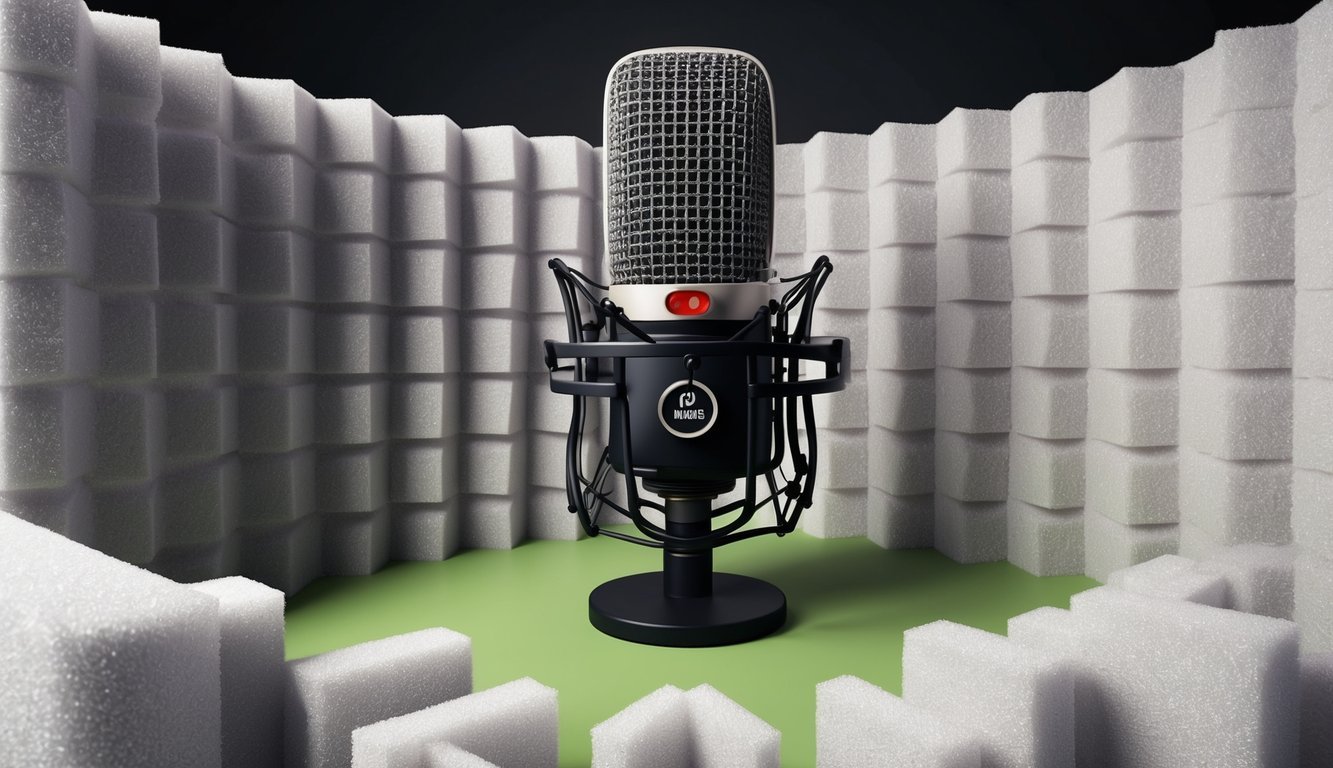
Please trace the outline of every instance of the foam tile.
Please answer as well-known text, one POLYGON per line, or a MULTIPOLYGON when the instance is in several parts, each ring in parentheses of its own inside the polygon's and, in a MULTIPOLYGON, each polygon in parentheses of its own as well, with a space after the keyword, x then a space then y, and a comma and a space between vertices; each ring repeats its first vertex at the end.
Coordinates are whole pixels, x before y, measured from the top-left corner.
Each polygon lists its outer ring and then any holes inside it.
POLYGON ((813 507, 805 512, 800 524, 802 531, 819 538, 844 538, 866 536, 866 516, 867 492, 865 488, 851 489, 829 489, 816 486, 813 507))
POLYGON ((519 478, 524 469, 523 465, 526 452, 517 438, 507 438, 468 435, 463 439, 461 448, 462 464, 460 468, 461 486, 465 493, 503 495, 518 487, 519 478))
MULTIPOLYGON (((865 252, 830 252, 825 254, 831 259, 833 271, 819 296, 820 307, 826 309, 853 310, 864 311, 869 303, 869 287, 867 278, 869 271, 869 255, 865 252)), ((785 286, 778 293, 785 291, 785 286)))
POLYGON ((1008 474, 1008 435, 1004 433, 996 434, 965 434, 941 430, 936 433, 936 490, 960 501, 999 501, 1006 498, 1008 474))
POLYGON ((1062 296, 1083 295, 1087 293, 1089 280, 1088 237, 1084 228, 1043 228, 1016 233, 1009 240, 1012 274, 1012 292, 1014 296, 1062 296))
POLYGON ((533 154, 533 188, 540 192, 560 191, 573 193, 588 198, 594 196, 593 186, 598 183, 594 178, 591 147, 582 139, 572 136, 532 137, 531 142, 533 154))
POLYGON ((397 246, 390 251, 389 301, 393 306, 404 307, 458 310, 461 306, 461 287, 460 283, 461 259, 458 249, 449 245, 397 246))
POLYGON ((521 494, 516 495, 512 491, 504 495, 473 495, 461 497, 460 504, 462 512, 460 537, 462 546, 471 548, 512 549, 526 536, 525 508, 521 494))
POLYGON ((365 312, 350 312, 334 313, 318 312, 314 316, 315 370, 321 373, 375 373, 385 371, 388 330, 386 316, 365 312))
POLYGON ((1014 365, 1053 368, 1073 368, 1086 367, 1088 363, 1087 301, 1080 297, 1043 297, 1039 298, 1016 298, 1011 306, 1013 342, 1012 360, 1014 365))
POLYGON ((148 297, 131 295, 121 296, 103 295, 101 299, 98 326, 100 340, 99 373, 103 379, 116 380, 136 379, 141 380, 155 377, 157 372, 157 322, 154 302, 148 297))
POLYGON ((18 385, 60 381, 83 377, 92 372, 96 364, 96 336, 98 304, 92 293, 64 279, 0 280, 0 305, 4 310, 0 317, 0 385, 18 385))
POLYGON ((1326 4, 1318 4, 1298 19, 1295 25, 1297 30, 1296 56, 1298 85, 1295 97, 1295 104, 1299 110, 1308 112, 1326 104, 1333 95, 1333 58, 1327 53, 1333 40, 1333 13, 1326 4))
POLYGON ((6 71, 31 72, 70 82, 87 83, 95 71, 95 44, 93 31, 86 6, 67 0, 59 3, 41 3, 17 5, 9 10, 9 21, 0 45, 0 66, 6 71))
POLYGON ((234 451, 237 443, 237 393, 235 387, 163 387, 162 394, 163 457, 169 467, 215 458, 234 451))
POLYGON ((838 251, 862 251, 868 248, 868 233, 867 202, 865 193, 840 190, 817 190, 805 196, 806 235, 806 251, 811 252, 838 251))
POLYGON ((468 191, 462 202, 462 242, 469 248, 506 247, 519 250, 527 250, 529 240, 528 211, 529 201, 517 191, 503 189, 475 189, 468 191))
POLYGON ((860 134, 820 132, 813 135, 803 148, 805 191, 834 190, 863 191, 867 188, 868 137, 860 134))
POLYGON ((458 517, 455 505, 452 500, 444 505, 396 505, 392 511, 392 525, 389 551, 391 559, 413 561, 441 561, 453 555, 460 546, 458 517))
POLYGON ((937 300, 941 302, 961 300, 994 301, 1009 301, 1013 294, 1009 243, 1007 238, 985 237, 949 237, 936 245, 937 261, 937 300))
MULTIPOLYGON (((528 454, 526 470, 531 485, 545 488, 558 489, 565 489, 566 451, 568 435, 564 432, 531 432, 527 434, 528 446, 528 454)), ((584 442, 584 463, 585 471, 594 466, 601 447, 584 442)), ((863 487, 865 479, 864 459, 859 475, 863 487)), ((840 453, 836 447, 828 455, 834 456, 840 453)), ((825 479, 832 479, 831 475, 825 479)))
POLYGON ((1327 329, 1333 316, 1333 291, 1298 291, 1295 298, 1293 373, 1299 377, 1312 377, 1333 378, 1333 347, 1326 333, 1322 333, 1320 329, 1327 329))
POLYGON ((461 130, 453 120, 442 115, 393 116, 392 149, 392 171, 398 174, 439 176, 458 182, 463 176, 463 151, 461 130))
MULTIPOLYGON (((1228 607, 1248 613, 1285 619, 1291 618, 1294 606, 1293 564, 1295 556, 1295 548, 1290 546, 1271 546, 1256 544, 1244 544, 1228 547, 1218 547, 1208 554, 1201 567, 1221 573, 1227 582, 1228 607)), ((1189 527, 1182 526, 1182 548, 1189 527)))
POLYGON ((1067 575, 1082 575, 1084 568, 1084 535, 1081 509, 1052 510, 1026 503, 1011 497, 1007 503, 1007 557, 1009 562, 1037 576, 1067 575))
POLYGON ((1295 574, 1295 605, 1293 618, 1301 626, 1301 646, 1307 652, 1320 652, 1333 650, 1333 626, 1328 609, 1330 595, 1333 595, 1333 563, 1315 555, 1306 553, 1296 559, 1295 574))
POLYGON ((1168 599, 1184 601, 1221 608, 1229 608, 1227 580, 1219 573, 1199 568, 1195 562, 1188 558, 1169 554, 1112 572, 1107 579, 1107 585, 1131 592, 1168 599))
POLYGON ((429 746, 426 750, 428 768, 495 768, 495 764, 448 742, 441 742, 429 746))
POLYGON ((935 155, 935 125, 884 123, 869 137, 867 150, 868 184, 870 188, 892 181, 910 181, 933 182, 937 174, 935 155))
POLYGON ((1328 559, 1333 559, 1333 515, 1328 514, 1328 503, 1333 500, 1333 475, 1314 470, 1299 468, 1292 470, 1292 531, 1294 540, 1305 549, 1328 559))
POLYGON ((869 314, 869 333, 874 342, 867 355, 867 367, 879 370, 904 370, 934 368, 936 339, 935 320, 935 310, 926 309, 890 308, 873 310, 869 314))
POLYGON ((159 478, 160 514, 157 523, 161 544, 164 548, 185 547, 217 543, 234 530, 236 524, 239 463, 233 455, 216 461, 170 472, 159 478))
POLYGON ((235 175, 230 150, 215 136, 204 136, 164 129, 159 131, 157 136, 158 184, 161 204, 168 207, 200 209, 229 215, 234 198, 235 175))
POLYGON ((1123 525, 1151 525, 1173 523, 1179 519, 1178 485, 1179 471, 1175 448, 1127 448, 1097 440, 1088 440, 1085 445, 1086 482, 1084 504, 1086 510, 1123 525))
POLYGON ((160 49, 162 88, 162 103, 157 122, 165 127, 202 130, 229 140, 231 135, 233 118, 232 81, 220 54, 165 46, 160 49))
POLYGON ((0 166, 4 171, 59 176, 80 189, 87 189, 90 181, 93 122, 90 107, 74 89, 43 77, 5 72, 0 75, 0 107, 7 116, 7 131, 0 144, 0 166))
POLYGON ((937 492, 934 496, 934 546, 941 554, 958 563, 990 563, 1005 559, 1006 538, 1006 517, 1004 501, 961 501, 937 492))
POLYGON ((282 747, 284 598, 281 592, 241 577, 229 577, 191 585, 192 589, 216 599, 219 605, 222 720, 222 764, 228 768, 277 766, 281 764, 282 747))
POLYGON ((380 570, 388 563, 390 540, 390 519, 388 509, 383 506, 375 511, 326 515, 321 520, 321 541, 320 556, 322 574, 330 576, 367 576, 380 570))
POLYGON ((391 117, 372 100, 350 98, 346 99, 316 99, 316 160, 322 163, 363 166, 386 170, 389 165, 392 146, 393 123, 391 117))
POLYGON ((1178 533, 1175 525, 1167 524, 1141 525, 1126 525, 1103 516, 1090 505, 1084 509, 1085 561, 1085 573, 1092 578, 1105 581, 1113 571, 1175 552, 1178 546, 1178 533))
POLYGON ((823 470, 817 480, 819 487, 827 489, 864 489, 867 484, 867 445, 865 429, 843 430, 821 429, 819 439, 820 456, 824 459, 822 466, 823 470))
POLYGON ((1087 372, 1087 436, 1122 446, 1141 447, 1175 445, 1178 439, 1179 388, 1178 373, 1174 370, 1147 371, 1092 369, 1087 372))
POLYGON ((1086 158, 1088 154, 1089 122, 1089 95, 1081 92, 1032 93, 1021 100, 1011 111, 1011 159, 1015 170, 1028 161, 1045 158, 1086 158))
POLYGON ((567 253, 582 254, 590 252, 594 217, 594 204, 589 198, 566 193, 554 193, 539 196, 533 204, 531 246, 534 251, 541 253, 567 253))
POLYGON ((937 177, 941 178, 957 170, 1004 169, 1010 168, 1010 121, 1008 112, 1000 110, 955 108, 936 125, 936 139, 937 177))
POLYGON ((672 765, 684 755, 690 754, 693 741, 689 726, 689 704, 684 692, 674 686, 666 685, 638 700, 592 728, 592 767, 597 768, 654 768, 672 765))
POLYGON ((1321 415, 1333 411, 1333 381, 1326 379, 1311 379, 1299 378, 1294 380, 1293 427, 1293 465, 1333 473, 1333 432, 1321 419, 1321 415))
POLYGON ((316 138, 317 112, 316 100, 305 90, 289 80, 237 77, 233 79, 234 117, 234 137, 236 145, 295 153, 308 160, 315 158, 317 142, 316 138))
POLYGON ((389 408, 388 383, 383 381, 322 382, 316 389, 314 403, 315 440, 320 443, 334 445, 347 445, 373 443, 385 440, 389 408))
POLYGON ((315 453, 311 448, 283 453, 267 454, 241 454, 239 461, 239 500, 237 521, 238 527, 271 526, 294 522, 315 512, 315 453))
POLYGON ((319 242, 315 247, 313 258, 314 275, 313 282, 313 300, 324 303, 384 304, 388 301, 390 288, 390 254, 388 246, 380 240, 357 239, 353 240, 327 240, 319 242))
POLYGON ((1011 316, 1009 304, 986 302, 941 302, 935 311, 936 329, 936 362, 942 366, 977 368, 995 368, 1008 367, 1011 362, 1010 348, 1011 316))
POLYGON ((1226 199, 1182 211, 1182 276, 1184 286, 1200 286, 1227 283, 1274 280, 1291 280, 1294 275, 1294 216, 1296 205, 1293 198, 1286 196, 1256 197, 1247 196, 1226 199))
POLYGON ((869 423, 891 429, 906 431, 933 428, 935 421, 935 371, 872 371, 866 373, 869 415, 869 423))
POLYGON ((1290 377, 1283 371, 1212 371, 1195 368, 1184 368, 1180 380, 1182 391, 1191 393, 1191 397, 1182 397, 1180 407, 1181 442, 1218 458, 1233 460, 1258 459, 1288 459, 1291 452, 1292 390, 1290 377))
POLYGON ((314 386, 307 384, 284 385, 242 386, 238 391, 237 448, 244 453, 281 453, 308 445, 314 440, 314 386))
POLYGON ((390 447, 389 458, 388 496, 390 503, 443 503, 448 495, 445 485, 445 468, 452 466, 449 446, 442 444, 397 444, 390 447))
POLYGON ((917 707, 859 678, 844 676, 818 684, 816 688, 816 758, 818 764, 863 768, 878 764, 875 759, 890 759, 896 765, 938 768, 970 768, 980 765, 981 748, 977 734, 969 728, 953 724, 926 710, 917 707))
POLYGON ((1179 601, 1148 599, 1108 587, 1081 593, 1070 598, 1074 619, 1084 623, 1082 644, 1092 684, 1107 710, 1125 714, 1103 733, 1129 765, 1170 765, 1192 760, 1231 761, 1251 765, 1295 763, 1298 720, 1296 697, 1273 697, 1268 690, 1297 690, 1297 628, 1289 622, 1179 601), (1187 664, 1178 648, 1189 648, 1187 664), (1208 718, 1198 718, 1198 712, 1208 712, 1208 718))
POLYGON ((230 293, 235 290, 236 274, 236 236, 234 227, 227 221, 212 214, 163 210, 157 214, 158 280, 160 287, 200 293, 230 293))
POLYGON ((3 407, 4 419, 3 428, 6 433, 27 435, 28 439, 21 441, 8 441, 8 450, 0 470, 0 489, 13 490, 62 487, 83 474, 91 467, 92 457, 91 445, 87 438, 93 427, 92 401, 90 392, 84 387, 26 387, 0 389, 0 403, 3 407))
POLYGON ((933 246, 899 246, 872 250, 869 255, 867 274, 869 308, 873 309, 889 307, 933 307, 935 303, 936 287, 936 269, 935 250, 933 246))
POLYGON ((721 768, 725 766, 752 768, 777 768, 779 761, 780 732, 708 684, 701 684, 686 692, 695 764, 705 768, 721 768))
POLYGON ((0 514, 0 567, 6 587, 3 599, 5 613, 26 617, 23 622, 5 622, 0 632, 6 651, 0 661, 6 683, 0 694, 12 720, 6 736, 6 759, 29 765, 46 765, 56 754, 121 756, 143 766, 220 766, 219 623, 217 601, 163 578, 118 561, 7 514, 0 514), (51 584, 62 584, 62 598, 51 601, 51 584))
MULTIPOLYGON (((155 521, 159 513, 157 486, 154 481, 138 485, 112 486, 94 489, 91 493, 91 507, 93 522, 93 533, 89 543, 99 551, 123 562, 141 566, 152 561, 157 552, 155 521)), ((58 526, 43 525, 49 529, 58 531, 58 526)))
POLYGON ((994 433, 1008 431, 1010 420, 1011 385, 1009 369, 981 369, 975 370, 940 367, 935 372, 935 398, 936 426, 941 429, 970 433, 994 433))
POLYGON ((1285 544, 1291 539, 1290 516, 1292 505, 1290 463, 1285 461, 1225 461, 1183 447, 1180 451, 1180 502, 1182 518, 1201 528, 1219 543, 1227 545, 1245 543, 1285 544))
POLYGON ((568 502, 564 487, 559 489, 545 488, 530 488, 529 493, 529 512, 527 524, 527 534, 531 539, 573 541, 587 537, 576 516, 568 511, 568 502))
POLYGON ((346 448, 321 448, 317 456, 316 475, 321 481, 316 489, 316 508, 321 514, 366 513, 376 511, 383 507, 387 493, 387 456, 384 444, 376 443, 371 445, 346 448))
POLYGON ((1333 139, 1329 135, 1333 127, 1333 109, 1324 108, 1307 116, 1297 113, 1294 119, 1295 148, 1294 153, 1296 194, 1301 198, 1315 195, 1333 185, 1333 139))
POLYGON ((1010 173, 1003 171, 959 171, 940 178, 935 187, 937 202, 937 236, 939 240, 958 235, 981 235, 1008 236, 1011 231, 1011 206, 1010 173))
POLYGON ((322 574, 319 558, 320 550, 320 520, 312 515, 289 525, 240 531, 237 535, 240 546, 239 569, 243 575, 274 587, 289 595, 294 594, 310 582, 322 574))
POLYGON ((1087 225, 1088 207, 1088 162, 1080 159, 1052 158, 1035 160, 1015 168, 1011 173, 1012 197, 1012 232, 1020 232, 1041 227, 1081 227, 1087 225))
POLYGON ((1178 288, 1181 283, 1181 245, 1182 231, 1180 215, 1173 212, 1132 214, 1105 221, 1092 223, 1087 230, 1087 289, 1093 293, 1135 290, 1165 290, 1178 288))
POLYGON ((97 96, 99 113, 145 120, 154 119, 163 101, 162 69, 158 21, 154 19, 119 15, 95 11, 90 14, 92 30, 95 37, 97 96))
MULTIPOLYGON (((803 196, 805 192, 804 175, 804 144, 779 144, 774 147, 774 192, 777 197, 803 196)), ((593 150, 600 166, 600 160, 605 151, 601 147, 593 150)))
POLYGON ((458 372, 457 348, 454 342, 458 337, 458 319, 451 315, 405 315, 389 318, 389 370, 394 373, 417 374, 440 374, 458 372))
POLYGON ((408 381, 396 380, 390 382, 390 398, 394 405, 390 411, 389 437, 395 439, 437 439, 452 436, 459 431, 459 382, 455 377, 439 381, 408 381))
POLYGON ((1077 508, 1082 507, 1084 498, 1084 440, 1045 440, 1014 433, 1009 436, 1009 497, 1050 510, 1077 508))
MULTIPOLYGON (((0 277, 19 277, 49 275, 87 276, 92 271, 114 273, 114 269, 100 267, 101 263, 116 262, 115 256, 134 252, 131 237, 124 247, 120 242, 104 244, 93 235, 93 213, 77 190, 60 180, 7 174, 0 177, 0 277)), ((151 227, 151 214, 140 214, 132 228, 141 232, 151 227)))
POLYGON ((1128 142, 1105 151, 1093 153, 1089 167, 1089 223, 1108 220, 1124 214, 1179 210, 1181 203, 1181 140, 1176 139, 1128 142))
POLYGON ((311 346, 313 331, 313 314, 307 309, 285 305, 241 304, 236 306, 236 331, 238 340, 237 367, 240 372, 250 374, 284 374, 305 373, 313 370, 313 352, 311 346))
POLYGON ((930 244, 936 241, 936 197, 934 184, 922 182, 913 183, 895 182, 884 184, 871 188, 868 194, 869 215, 869 245, 874 248, 896 245, 930 244))
POLYGON ((1167 139, 1182 136, 1182 100, 1184 75, 1180 67, 1125 67, 1088 93, 1088 112, 1089 142, 1093 151, 1104 150, 1121 143, 1151 139, 1167 139))
POLYGON ((1285 368, 1291 365, 1291 340, 1293 336, 1295 290, 1286 281, 1187 288, 1180 292, 1182 346, 1182 362, 1187 365, 1216 369, 1285 368))
POLYGON ((236 212, 238 223, 258 226, 309 229, 313 227, 316 207, 315 184, 316 174, 310 163, 296 155, 287 153, 248 154, 238 153, 236 157, 236 212))
POLYGON ((1297 31, 1294 24, 1219 30, 1216 36, 1211 64, 1216 85, 1205 90, 1200 120, 1209 116, 1218 117, 1231 112, 1290 106, 1294 100, 1296 88, 1296 47, 1297 31))
POLYGON ((1124 292, 1118 293, 1092 294, 1088 297, 1089 363, 1094 368, 1134 369, 1176 368, 1180 363, 1180 314, 1178 297, 1172 292, 1124 292))
POLYGON ((997 765, 1062 765, 1072 763, 1074 751, 1073 725, 1074 681, 1067 667, 1043 655, 997 635, 943 620, 905 631, 904 636, 903 698, 906 702, 935 713, 947 722, 978 729, 982 758, 997 765))
POLYGON ((815 335, 847 337, 851 344, 851 371, 866 371, 869 342, 868 315, 865 311, 816 308, 814 313, 812 326, 815 335))
POLYGON ((471 641, 468 637, 444 628, 432 628, 368 642, 286 663, 286 762, 314 766, 349 765, 353 755, 352 733, 360 727, 465 696, 472 691, 471 641))
POLYGON ((162 396, 155 391, 144 389, 119 389, 101 388, 93 393, 95 454, 91 477, 99 484, 143 483, 155 477, 161 469, 162 447, 162 396))
POLYGON ((525 323, 510 318, 469 316, 461 319, 462 370, 477 373, 511 373, 524 371, 527 365, 526 354, 527 327, 525 323))
POLYGON ((157 131, 153 123, 107 117, 97 118, 94 136, 91 194, 98 201, 134 204, 153 204, 159 201, 157 131))
MULTIPOLYGON (((1220 117, 1215 127, 1204 130, 1198 134, 1199 168, 1203 173, 1190 173, 1190 158, 1186 158, 1185 186, 1182 190, 1185 205, 1198 204, 1210 199, 1241 195, 1289 194, 1295 191, 1294 162, 1294 138, 1291 109, 1283 107, 1274 109, 1259 109, 1228 113, 1220 117)), ((1184 139, 1191 148, 1186 150, 1187 156, 1195 151, 1195 134, 1184 139)))
POLYGON ((512 189, 521 189, 529 182, 533 161, 530 140, 511 126, 492 126, 477 128, 467 128, 462 131, 466 182, 473 185, 482 185, 512 189))
MULTIPOLYGON (((929 430, 909 432, 896 432, 879 427, 871 427, 868 437, 867 458, 869 470, 868 482, 870 486, 898 496, 908 496, 931 493, 934 489, 935 456, 934 445, 934 432, 929 430)), ((821 451, 825 447, 821 439, 821 451)))
MULTIPOLYGON (((773 249, 774 254, 804 254, 806 245, 805 202, 803 196, 780 196, 774 198, 773 249)), ((879 223, 871 220, 871 227, 879 223)), ((595 228, 602 226, 599 221, 595 228)))
POLYGON ((894 496, 872 486, 867 491, 866 519, 867 537, 884 549, 907 549, 932 547, 934 538, 934 498, 932 494, 909 496, 894 496))
POLYGON ((309 237, 297 232, 283 231, 260 231, 241 228, 236 231, 236 288, 238 293, 245 296, 283 301, 302 301, 311 299, 313 278, 313 245, 309 237))
POLYGON ((1082 438, 1085 434, 1088 396, 1086 371, 1078 369, 1047 369, 1016 366, 1011 371, 1011 428, 1014 432, 1032 437, 1051 439, 1082 438))
POLYGON ((319 233, 341 235, 371 235, 386 239, 389 235, 389 183, 383 172, 353 168, 337 168, 319 172, 316 178, 314 215, 314 228, 319 233))

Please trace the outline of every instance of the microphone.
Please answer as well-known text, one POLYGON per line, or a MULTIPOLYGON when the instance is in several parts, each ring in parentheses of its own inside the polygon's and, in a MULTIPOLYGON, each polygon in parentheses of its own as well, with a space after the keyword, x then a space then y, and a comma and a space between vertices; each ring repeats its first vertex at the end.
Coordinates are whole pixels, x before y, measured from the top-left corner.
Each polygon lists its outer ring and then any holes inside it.
POLYGON ((607 79, 604 107, 604 228, 611 285, 602 286, 556 259, 550 261, 564 304, 569 342, 545 341, 551 391, 574 396, 566 462, 568 506, 588 532, 663 550, 663 570, 613 579, 589 594, 589 621, 603 633, 635 642, 672 646, 723 645, 764 637, 786 621, 786 598, 778 587, 748 576, 712 572, 713 548, 766 533, 788 534, 811 503, 817 452, 811 396, 843 389, 850 351, 846 338, 811 338, 813 305, 832 268, 823 255, 809 272, 779 280, 771 272, 775 126, 771 82, 761 63, 747 53, 722 48, 656 48, 631 54, 616 62, 607 79), (591 475, 582 468, 583 418, 591 396, 610 400, 609 439, 591 475), (613 508, 630 518, 639 535, 598 525, 601 509, 613 508), (714 510, 711 501, 733 488, 744 481, 745 497, 714 510), (626 503, 616 504, 606 487, 616 473, 623 478, 626 503), (824 363, 823 378, 799 378, 802 360, 824 363), (746 528, 758 510, 771 505, 776 524, 746 528), (645 509, 662 513, 662 525, 645 518, 645 509), (663 502, 641 496, 639 485, 663 502))

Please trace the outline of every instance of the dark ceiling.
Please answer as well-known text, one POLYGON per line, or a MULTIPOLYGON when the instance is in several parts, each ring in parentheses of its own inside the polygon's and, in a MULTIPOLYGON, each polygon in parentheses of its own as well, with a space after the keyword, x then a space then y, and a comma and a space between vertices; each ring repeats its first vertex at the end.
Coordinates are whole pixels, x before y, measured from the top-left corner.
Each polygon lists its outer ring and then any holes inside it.
POLYGON ((1088 90, 1124 66, 1174 64, 1208 47, 1216 29, 1290 22, 1315 3, 1309 0, 1225 4, 1203 0, 966 0, 864 3, 800 0, 787 2, 680 0, 653 3, 505 1, 433 2, 402 0, 227 0, 89 0, 94 9, 158 18, 163 44, 221 52, 234 75, 293 79, 319 97, 371 97, 393 114, 444 113, 464 127, 511 123, 528 135, 574 134, 600 145, 600 108, 605 74, 619 57, 634 50, 665 45, 716 45, 749 51, 767 65, 774 85, 780 142, 802 142, 819 130, 870 133, 883 121, 935 122, 956 106, 1009 108, 1031 91, 1088 90))

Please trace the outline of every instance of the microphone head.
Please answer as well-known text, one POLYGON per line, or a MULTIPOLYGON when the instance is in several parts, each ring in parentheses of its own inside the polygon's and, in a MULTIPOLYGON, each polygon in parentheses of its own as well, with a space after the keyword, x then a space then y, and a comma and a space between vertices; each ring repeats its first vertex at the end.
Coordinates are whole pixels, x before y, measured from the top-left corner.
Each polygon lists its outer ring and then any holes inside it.
POLYGON ((766 280, 771 251, 773 215, 774 120, 770 81, 762 65, 747 53, 713 48, 665 48, 638 52, 622 58, 611 70, 606 84, 604 118, 605 176, 604 236, 613 284, 746 283, 766 280))

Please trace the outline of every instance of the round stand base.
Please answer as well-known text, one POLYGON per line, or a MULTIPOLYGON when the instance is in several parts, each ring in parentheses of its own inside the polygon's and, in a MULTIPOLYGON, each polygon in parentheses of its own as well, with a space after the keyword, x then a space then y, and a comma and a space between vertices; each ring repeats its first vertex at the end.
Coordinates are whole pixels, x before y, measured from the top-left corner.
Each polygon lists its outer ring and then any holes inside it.
POLYGON ((707 597, 675 598, 665 596, 662 572, 650 572, 623 577, 605 583, 593 590, 589 597, 589 618, 594 627, 607 635, 637 643, 674 647, 700 647, 736 644, 760 638, 778 630, 786 620, 786 601, 784 593, 774 585, 755 578, 725 573, 713 573, 713 594, 707 597))

